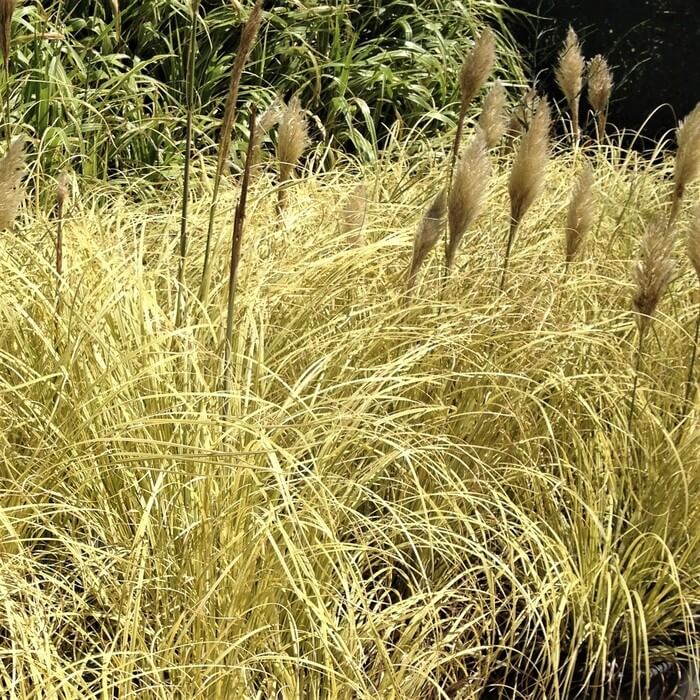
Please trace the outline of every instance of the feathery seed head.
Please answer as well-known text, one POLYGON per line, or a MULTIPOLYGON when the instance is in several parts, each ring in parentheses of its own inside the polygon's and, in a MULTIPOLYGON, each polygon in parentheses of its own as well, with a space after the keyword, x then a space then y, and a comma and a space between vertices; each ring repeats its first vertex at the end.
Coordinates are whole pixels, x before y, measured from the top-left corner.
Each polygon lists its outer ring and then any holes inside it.
POLYGON ((69 196, 69 178, 67 173, 63 172, 59 177, 57 181, 56 196, 56 201, 59 208, 59 211, 62 210, 69 196))
POLYGON ((478 129, 471 143, 462 155, 455 170, 452 186, 449 193, 448 210, 449 238, 447 252, 447 268, 452 269, 459 245, 466 231, 477 218, 486 197, 490 172, 490 165, 487 153, 485 135, 478 129))
POLYGON ((587 92, 588 100, 591 106, 596 113, 603 113, 607 112, 608 107, 611 94, 614 83, 611 71, 606 60, 602 55, 598 54, 591 59, 588 65, 587 76, 588 89, 587 92))
POLYGON ((352 239, 350 242, 356 245, 362 243, 362 237, 360 231, 364 225, 366 217, 368 200, 368 196, 366 184, 362 182, 355 187, 346 201, 341 213, 340 222, 340 233, 346 235, 352 234, 352 239))
POLYGON ((573 190, 568 209, 567 218, 565 258, 567 262, 573 262, 592 227, 593 221, 593 196, 594 172, 590 163, 586 163, 579 176, 573 190))
POLYGON ((556 81, 570 105, 579 99, 582 87, 585 64, 577 34, 570 25, 562 50, 559 55, 559 61, 555 73, 556 81))
POLYGON ((683 197, 686 187, 700 174, 700 102, 680 124, 677 133, 677 139, 678 147, 676 155, 674 177, 675 197, 678 201, 683 197))
POLYGON ((644 334, 648 328, 661 298, 672 278, 675 270, 675 261, 672 256, 672 244, 673 238, 667 234, 665 225, 658 221, 654 221, 647 226, 640 247, 639 258, 633 269, 633 276, 636 283, 636 290, 633 300, 633 308, 637 314, 636 319, 640 334, 644 334))
POLYGON ((2 56, 6 71, 9 65, 9 59, 11 40, 11 26, 13 14, 16 7, 16 0, 0 0, 0 52, 2 56))
POLYGON ((443 221, 445 217, 447 205, 447 194, 444 187, 434 199, 424 214, 414 238, 413 255, 408 277, 408 289, 414 285, 416 277, 424 261, 439 239, 441 234, 443 221))
POLYGON ((277 149, 277 154, 280 165, 280 181, 285 182, 290 178, 303 152, 309 143, 306 118, 298 97, 294 96, 284 110, 280 118, 277 149))
POLYGON ((472 101, 481 89, 491 73, 495 62, 495 37, 490 30, 486 29, 482 33, 465 59, 460 76, 461 108, 463 112, 467 110, 472 101))
POLYGON ((688 234, 687 247, 688 256, 700 282, 700 204, 695 209, 688 234))
POLYGON ((496 81, 494 86, 485 98, 478 124, 484 135, 487 149, 494 148, 505 134, 508 127, 505 111, 507 99, 506 91, 500 81, 496 81))
POLYGON ((14 223, 19 207, 24 195, 24 189, 22 181, 25 167, 24 152, 24 139, 20 137, 12 142, 7 152, 0 161, 0 230, 11 228, 14 223))
POLYGON ((551 113, 547 98, 541 98, 536 113, 528 130, 523 137, 514 160, 509 182, 509 191, 511 206, 511 217, 513 221, 520 222, 527 211, 540 193, 544 185, 545 174, 549 155, 549 137, 551 125, 551 113))

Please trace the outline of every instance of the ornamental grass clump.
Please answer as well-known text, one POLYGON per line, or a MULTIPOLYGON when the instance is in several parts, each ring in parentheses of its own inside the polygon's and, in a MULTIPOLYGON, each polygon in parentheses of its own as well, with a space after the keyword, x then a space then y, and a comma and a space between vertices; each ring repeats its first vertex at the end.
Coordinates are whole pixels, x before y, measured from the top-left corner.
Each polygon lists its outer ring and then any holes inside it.
POLYGON ((596 123, 597 140, 601 141, 604 137, 606 128, 609 105, 612 89, 614 85, 612 73, 606 59, 599 54, 592 58, 588 64, 587 75, 587 99, 593 110, 596 123))
POLYGON ((306 118, 298 97, 294 96, 283 111, 280 118, 277 147, 277 155, 279 166, 278 211, 282 211, 286 205, 286 185, 291 179, 302 155, 309 143, 307 124, 306 118))
POLYGON ((25 170, 24 139, 20 137, 14 140, 3 157, 0 161, 0 230, 13 228, 19 207, 24 197, 24 188, 22 180, 25 170))
POLYGON ((442 188, 425 212, 417 229, 414 239, 412 260, 409 269, 407 281, 407 292, 410 294, 415 286, 418 274, 424 262, 431 251, 435 246, 440 237, 447 208, 447 191, 442 188))
POLYGON ((459 77, 460 95, 460 109, 455 137, 453 146, 451 168, 454 169, 461 143, 464 124, 468 110, 474 98, 483 87, 493 70, 496 56, 495 49, 495 37, 490 30, 486 29, 479 37, 470 53, 466 57, 459 77))
POLYGON ((480 128, 484 135, 486 148, 490 150, 497 146, 507 131, 508 125, 506 113, 507 97, 503 84, 497 80, 493 87, 486 96, 478 122, 480 128))
POLYGON ((563 48, 560 53, 558 65, 555 71, 555 78, 566 99, 571 116, 572 124, 572 134, 574 141, 578 141, 580 134, 579 118, 580 96, 582 91, 585 63, 578 38, 573 28, 569 27, 563 48))
POLYGON ((700 172, 700 102, 680 124, 677 131, 677 149, 674 173, 674 188, 672 194, 671 212, 669 218, 669 227, 673 224, 678 215, 686 189, 698 176, 700 172))
POLYGON ((546 98, 541 98, 536 113, 528 130, 521 140, 519 148, 514 160, 509 182, 510 214, 510 225, 500 283, 500 289, 504 288, 506 280, 510 256, 513 243, 523 219, 526 213, 543 190, 547 163, 549 158, 551 117, 550 109, 546 98))
POLYGON ((594 213, 593 196, 594 173, 591 164, 587 162, 576 181, 568 207, 565 242, 565 259, 567 268, 577 257, 592 227, 594 213))
POLYGON ((452 270, 458 249, 465 233, 477 217, 484 203, 487 194, 490 169, 485 136, 481 129, 478 129, 472 141, 460 158, 454 173, 448 199, 448 226, 449 234, 446 257, 446 265, 448 273, 452 270))
POLYGON ((672 253, 672 238, 667 235, 665 227, 658 221, 653 221, 647 227, 641 242, 638 259, 633 268, 633 277, 635 284, 635 291, 632 301, 638 332, 638 343, 635 367, 635 374, 631 400, 628 427, 631 434, 634 415, 635 401, 641 360, 643 353, 645 338, 661 299, 672 279, 676 266, 672 253))

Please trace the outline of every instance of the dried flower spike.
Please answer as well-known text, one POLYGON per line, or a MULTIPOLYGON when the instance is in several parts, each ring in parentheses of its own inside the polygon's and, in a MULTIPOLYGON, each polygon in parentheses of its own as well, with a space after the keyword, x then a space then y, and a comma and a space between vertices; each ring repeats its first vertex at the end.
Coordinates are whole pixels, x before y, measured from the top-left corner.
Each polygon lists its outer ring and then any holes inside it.
POLYGON ((674 188, 672 200, 672 209, 670 219, 670 225, 674 221, 680 209, 681 203, 687 186, 700 175, 700 102, 680 124, 677 133, 677 139, 678 147, 675 161, 674 178, 674 188))
POLYGON ((447 206, 447 197, 446 190, 442 189, 436 196, 424 214, 414 239, 413 254, 408 276, 407 287, 409 293, 415 285, 416 279, 422 265, 430 252, 434 247, 440 237, 447 206))
POLYGON ((483 133, 479 128, 471 143, 461 157, 456 168, 453 181, 448 200, 448 214, 449 236, 446 258, 447 270, 452 269, 460 243, 466 231, 478 216, 486 197, 490 172, 490 165, 486 149, 486 141, 483 133))
POLYGON ((593 196, 594 172, 590 163, 586 163, 579 176, 572 193, 568 208, 566 234, 566 249, 565 258, 567 264, 571 263, 577 256, 592 227, 593 221, 593 196))
POLYGON ((9 67, 9 60, 11 41, 11 27, 13 14, 16 7, 16 0, 0 0, 0 52, 2 56, 5 69, 7 71, 9 67))
POLYGON ((700 283, 700 204, 696 207, 692 217, 687 242, 687 250, 688 256, 700 283))
POLYGON ((355 187, 346 201, 342 210, 339 225, 341 235, 344 235, 350 244, 357 245, 362 244, 363 240, 361 231, 365 222, 367 210, 368 197, 366 184, 362 182, 355 187))
POLYGON ((291 178, 295 168, 309 142, 306 119, 297 96, 294 96, 290 101, 281 116, 278 136, 277 155, 279 162, 279 179, 280 183, 279 196, 279 209, 284 208, 286 192, 283 185, 291 178))
POLYGON ((500 81, 496 81, 494 86, 485 98, 481 114, 478 123, 484 135, 487 149, 493 149, 500 141, 506 132, 508 126, 505 112, 506 108, 507 98, 505 89, 500 81))
POLYGON ((24 196, 24 189, 22 181, 25 167, 24 154, 24 139, 21 137, 14 140, 4 156, 0 161, 0 230, 11 228, 16 218, 18 209, 24 196))
POLYGON ((614 83, 611 71, 605 58, 599 54, 594 57, 588 64, 587 78, 588 88, 588 100, 595 114, 598 141, 602 139, 605 133, 610 97, 614 83))
POLYGON ((571 114, 573 135, 574 140, 578 140, 580 136, 579 117, 579 109, 585 63, 578 38, 573 28, 569 27, 564 45, 559 56, 559 62, 555 72, 556 80, 566 99, 571 114))
POLYGON ((633 300, 633 308, 636 313, 636 320, 640 334, 644 335, 650 324, 659 303, 674 274, 675 268, 675 261, 672 256, 672 238, 666 235, 666 228, 656 220, 647 226, 641 243, 639 257, 633 269, 633 275, 636 286, 636 290, 633 300))

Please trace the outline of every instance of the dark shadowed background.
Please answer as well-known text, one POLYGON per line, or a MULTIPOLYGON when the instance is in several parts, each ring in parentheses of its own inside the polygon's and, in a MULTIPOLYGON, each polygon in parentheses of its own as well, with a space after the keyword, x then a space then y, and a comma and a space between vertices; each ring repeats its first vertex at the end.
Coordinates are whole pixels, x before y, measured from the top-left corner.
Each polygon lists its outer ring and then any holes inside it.
POLYGON ((652 112, 662 104, 669 104, 654 114, 644 127, 644 135, 654 139, 675 126, 676 120, 689 112, 700 99, 700 0, 509 0, 512 7, 539 15, 527 19, 520 16, 513 24, 513 32, 525 50, 525 56, 534 74, 548 91, 556 90, 553 82, 552 67, 569 23, 573 26, 581 38, 585 55, 589 58, 597 53, 606 55, 614 70, 616 86, 609 120, 620 128, 639 129, 652 112))

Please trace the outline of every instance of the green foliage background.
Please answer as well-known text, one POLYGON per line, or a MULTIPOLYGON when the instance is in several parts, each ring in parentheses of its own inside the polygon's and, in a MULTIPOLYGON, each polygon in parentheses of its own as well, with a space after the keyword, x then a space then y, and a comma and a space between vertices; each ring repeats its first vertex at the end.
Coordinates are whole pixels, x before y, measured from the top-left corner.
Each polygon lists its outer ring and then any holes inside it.
MULTIPOLYGON (((14 128, 32 132, 41 153, 41 167, 54 172, 70 160, 73 168, 85 176, 103 178, 137 169, 153 179, 175 177, 180 167, 184 126, 183 109, 187 35, 191 16, 190 3, 183 0, 86 1, 70 3, 61 1, 25 3, 15 13, 10 84, 14 128)), ((315 140, 323 154, 339 147, 365 160, 374 158, 390 126, 396 123, 430 138, 453 120, 458 68, 475 35, 487 24, 497 28, 501 37, 499 75, 508 83, 522 80, 521 66, 504 25, 505 6, 483 0, 439 0, 431 3, 371 0, 330 2, 287 0, 266 8, 264 24, 241 89, 240 102, 255 98, 262 108, 278 94, 286 98, 296 91, 315 118, 315 140)), ((250 4, 220 0, 203 1, 198 22, 196 145, 206 155, 212 153, 227 87, 230 67, 250 4)), ((244 125, 237 125, 239 138, 244 125)))

